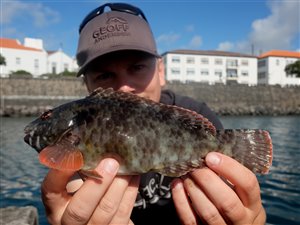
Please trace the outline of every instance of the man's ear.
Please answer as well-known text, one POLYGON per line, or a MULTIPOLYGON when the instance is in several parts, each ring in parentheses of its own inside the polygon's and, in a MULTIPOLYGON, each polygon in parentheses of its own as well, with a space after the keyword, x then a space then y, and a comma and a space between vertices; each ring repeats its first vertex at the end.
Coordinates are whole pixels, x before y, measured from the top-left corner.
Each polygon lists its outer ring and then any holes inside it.
POLYGON ((159 58, 158 61, 158 69, 159 77, 160 85, 161 87, 165 86, 166 83, 165 78, 165 68, 164 63, 162 58, 159 58))

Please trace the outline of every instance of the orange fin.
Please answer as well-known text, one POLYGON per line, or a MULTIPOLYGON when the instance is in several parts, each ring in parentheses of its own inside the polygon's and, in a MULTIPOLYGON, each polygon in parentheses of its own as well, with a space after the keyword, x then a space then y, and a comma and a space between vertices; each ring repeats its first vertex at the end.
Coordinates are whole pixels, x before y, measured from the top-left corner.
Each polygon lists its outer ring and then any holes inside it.
POLYGON ((84 163, 82 153, 77 149, 69 145, 69 146, 62 145, 58 144, 52 146, 48 146, 42 150, 39 154, 39 157, 40 163, 50 168, 56 169, 59 170, 71 170, 76 171, 81 169, 84 163))

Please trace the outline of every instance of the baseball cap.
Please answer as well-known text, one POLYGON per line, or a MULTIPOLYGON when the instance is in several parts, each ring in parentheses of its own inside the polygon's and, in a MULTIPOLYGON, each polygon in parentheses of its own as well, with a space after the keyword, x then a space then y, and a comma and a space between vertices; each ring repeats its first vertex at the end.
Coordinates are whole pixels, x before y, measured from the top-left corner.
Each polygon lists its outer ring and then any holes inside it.
POLYGON ((90 63, 97 58, 106 54, 122 50, 136 50, 145 52, 157 57, 160 57, 157 51, 156 44, 150 27, 144 15, 140 9, 125 3, 108 3, 94 10, 85 18, 80 26, 79 31, 80 34, 78 44, 77 52, 76 56, 77 62, 80 68, 77 74, 79 76, 84 73, 89 63, 90 63), (109 6, 112 11, 103 12, 105 6, 109 6), (137 15, 141 12, 142 16, 137 15), (128 12, 127 8, 131 9, 128 12))

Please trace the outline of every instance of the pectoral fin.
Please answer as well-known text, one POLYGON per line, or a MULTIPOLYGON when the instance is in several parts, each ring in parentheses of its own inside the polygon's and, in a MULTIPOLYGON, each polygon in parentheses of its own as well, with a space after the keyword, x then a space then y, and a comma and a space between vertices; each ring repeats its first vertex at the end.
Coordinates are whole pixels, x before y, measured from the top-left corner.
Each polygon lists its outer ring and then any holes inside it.
POLYGON ((56 169, 59 170, 69 170, 76 171, 81 169, 84 163, 83 157, 82 154, 79 149, 77 149, 74 147, 70 145, 67 146, 59 144, 54 144, 56 145, 48 146, 45 148, 39 153, 39 157, 40 163, 50 168, 56 169))

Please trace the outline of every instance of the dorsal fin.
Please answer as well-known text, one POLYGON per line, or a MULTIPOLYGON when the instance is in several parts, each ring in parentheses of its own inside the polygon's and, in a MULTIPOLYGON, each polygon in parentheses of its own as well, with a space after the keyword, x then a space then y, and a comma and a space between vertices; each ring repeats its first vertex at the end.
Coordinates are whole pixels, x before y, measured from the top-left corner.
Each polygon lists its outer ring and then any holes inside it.
POLYGON ((101 97, 108 96, 115 92, 113 89, 114 88, 109 88, 105 89, 101 87, 99 87, 97 88, 91 92, 89 96, 86 97, 93 97, 97 96, 101 97))

